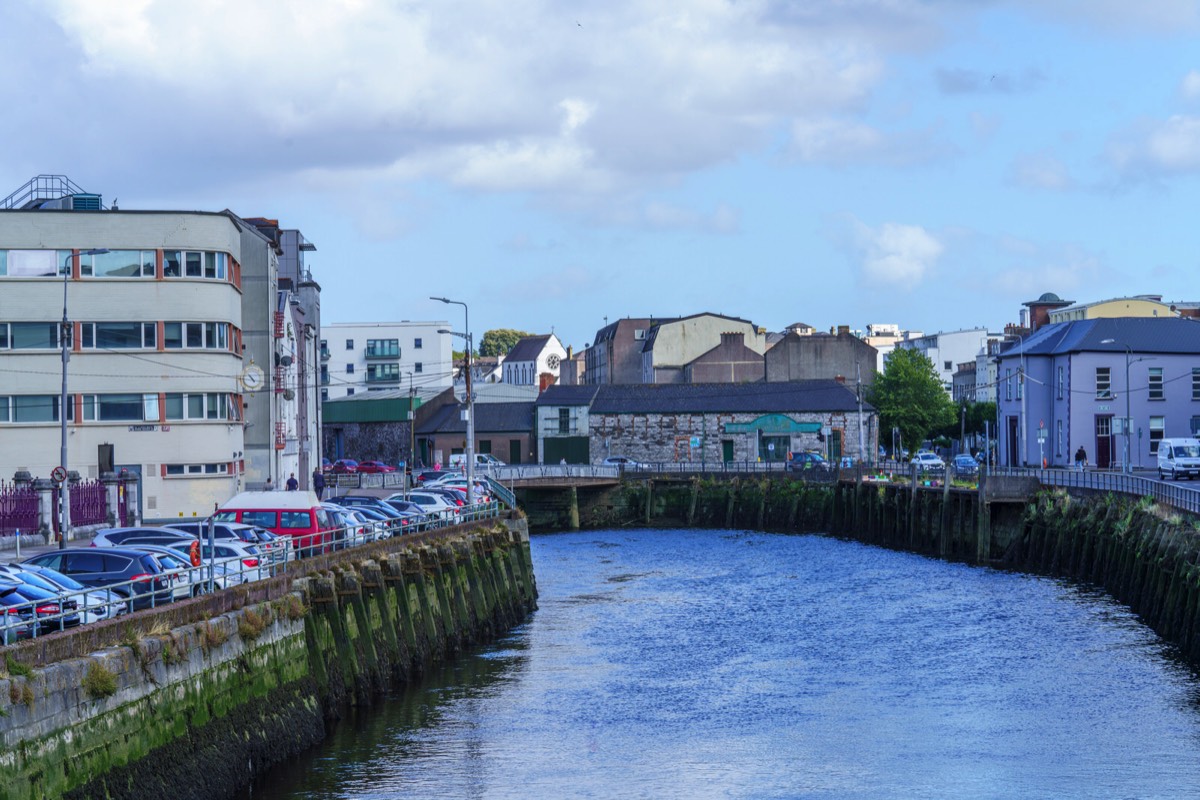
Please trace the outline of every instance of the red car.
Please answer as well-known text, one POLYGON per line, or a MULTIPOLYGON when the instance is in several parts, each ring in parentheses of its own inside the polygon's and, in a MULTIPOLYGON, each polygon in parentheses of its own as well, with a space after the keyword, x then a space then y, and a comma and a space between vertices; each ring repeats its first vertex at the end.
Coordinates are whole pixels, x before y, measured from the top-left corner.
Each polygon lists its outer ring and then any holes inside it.
POLYGON ((366 460, 358 463, 357 468, 357 472, 362 473, 392 473, 397 471, 396 468, 380 461, 370 460, 366 460))
POLYGON ((357 472, 359 467, 358 462, 352 459, 340 459, 334 462, 330 471, 335 474, 353 474, 357 472))

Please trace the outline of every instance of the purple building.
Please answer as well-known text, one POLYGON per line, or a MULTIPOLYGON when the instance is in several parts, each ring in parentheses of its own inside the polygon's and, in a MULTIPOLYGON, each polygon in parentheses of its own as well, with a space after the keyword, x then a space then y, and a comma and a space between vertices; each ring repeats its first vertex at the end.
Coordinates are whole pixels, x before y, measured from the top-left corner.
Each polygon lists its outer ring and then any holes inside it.
POLYGON ((1100 468, 1153 467, 1159 439, 1196 435, 1200 428, 1200 321, 1180 318, 1103 318, 1051 324, 1011 343, 998 357, 997 384, 1000 464, 1061 467, 1072 466, 1077 448, 1084 447, 1090 465, 1100 468))

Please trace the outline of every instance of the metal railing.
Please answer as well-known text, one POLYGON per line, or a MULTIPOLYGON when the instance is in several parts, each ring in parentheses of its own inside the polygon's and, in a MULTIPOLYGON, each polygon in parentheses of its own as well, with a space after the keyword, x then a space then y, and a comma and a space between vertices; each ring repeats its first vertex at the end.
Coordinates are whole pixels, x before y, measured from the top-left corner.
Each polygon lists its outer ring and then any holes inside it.
POLYGON ((549 465, 527 464, 529 465, 516 465, 494 466, 478 471, 479 476, 486 476, 497 481, 507 481, 544 478, 586 478, 617 479, 620 475, 620 467, 607 465, 596 466, 567 464, 549 465))
POLYGON ((355 488, 396 488, 403 489, 406 482, 406 476, 404 472, 398 470, 394 472, 380 473, 353 473, 349 474, 337 473, 330 473, 325 476, 326 488, 346 489, 355 488))
POLYGON ((1124 473, 1093 470, 1024 468, 1020 467, 997 467, 991 470, 988 475, 1034 477, 1044 486, 1082 489, 1099 492, 1110 492, 1138 497, 1150 497, 1160 504, 1191 513, 1200 513, 1200 485, 1194 488, 1153 478, 1124 473))
POLYGON ((37 529, 39 496, 31 487, 0 483, 0 534, 10 534, 20 531, 32 532, 37 529))
MULTIPOLYGON (((73 628, 86 623, 80 614, 105 619, 264 579, 288 572, 298 562, 311 557, 369 544, 391 536, 411 535, 457 525, 499 518, 500 503, 492 501, 416 518, 382 536, 376 527, 365 525, 354 525, 296 537, 279 536, 274 547, 255 546, 255 550, 231 557, 217 557, 215 548, 209 551, 206 537, 202 535, 196 540, 202 556, 199 564, 187 568, 169 569, 157 574, 140 576, 136 579, 59 592, 54 598, 8 606, 0 605, 0 646, 73 628)), ((18 577, 0 571, 0 586, 21 582, 18 577)), ((179 550, 179 558, 190 559, 191 550, 179 550)), ((129 545, 126 549, 138 549, 138 545, 129 545)))

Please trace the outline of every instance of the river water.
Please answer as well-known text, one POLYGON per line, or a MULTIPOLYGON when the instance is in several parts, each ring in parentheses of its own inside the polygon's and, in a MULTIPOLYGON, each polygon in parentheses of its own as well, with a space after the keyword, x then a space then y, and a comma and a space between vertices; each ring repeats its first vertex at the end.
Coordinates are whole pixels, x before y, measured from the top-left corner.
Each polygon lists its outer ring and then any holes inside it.
POLYGON ((534 536, 532 546, 541 606, 526 624, 341 725, 320 748, 270 773, 247 797, 270 800, 306 798, 1174 798, 1200 795, 1200 681, 1129 611, 1097 592, 1051 580, 951 564, 829 538, 730 531, 624 530, 534 536))

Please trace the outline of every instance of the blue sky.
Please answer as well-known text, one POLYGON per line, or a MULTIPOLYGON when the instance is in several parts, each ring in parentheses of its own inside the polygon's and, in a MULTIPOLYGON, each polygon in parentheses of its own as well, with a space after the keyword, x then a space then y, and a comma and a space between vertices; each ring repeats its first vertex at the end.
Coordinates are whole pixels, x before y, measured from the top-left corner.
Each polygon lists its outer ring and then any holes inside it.
POLYGON ((319 248, 308 261, 321 285, 326 322, 458 319, 458 311, 426 299, 440 294, 469 302, 475 334, 497 326, 558 333, 566 344, 583 347, 607 318, 719 312, 750 319, 772 331, 799 320, 820 327, 888 322, 929 332, 1016 322, 1021 303, 1048 291, 1081 302, 1139 293, 1196 301, 1200 152, 1200 3, 1181 0, 907 0, 592 2, 445 0, 441 2, 197 0, 17 0, 0 7, 0 97, 8 114, 0 191, 10 192, 38 173, 61 173, 129 209, 228 209, 298 228, 319 248))

